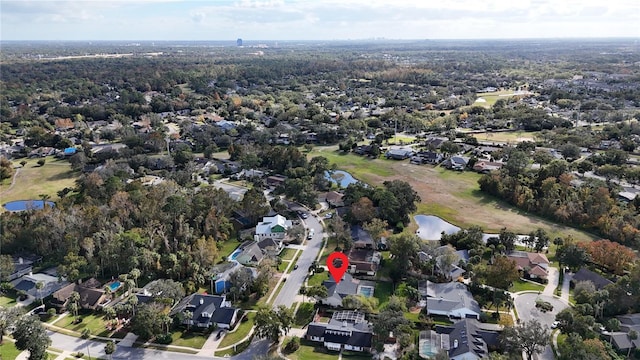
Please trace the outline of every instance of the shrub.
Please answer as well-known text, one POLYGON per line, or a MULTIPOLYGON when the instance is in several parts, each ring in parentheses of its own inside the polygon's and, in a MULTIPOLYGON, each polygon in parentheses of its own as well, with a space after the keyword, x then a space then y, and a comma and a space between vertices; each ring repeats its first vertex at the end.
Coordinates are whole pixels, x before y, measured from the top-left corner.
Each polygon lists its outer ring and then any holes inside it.
POLYGON ((38 165, 42 167, 43 166, 45 165, 46 161, 45 159, 39 159, 37 162, 38 165))
POLYGON ((156 336, 155 342, 159 344, 165 344, 163 345, 169 344, 172 342, 172 338, 171 334, 161 334, 156 336))
POLYGON ((285 351, 289 353, 293 353, 294 352, 300 348, 300 338, 296 336, 294 336, 287 344, 285 347, 285 351))
POLYGON ((77 358, 81 358, 84 357, 84 353, 80 352, 76 352, 78 353, 72 354, 72 355, 77 358))
POLYGON ((85 339, 89 338, 91 334, 90 330, 86 328, 82 331, 81 336, 84 340, 85 339))

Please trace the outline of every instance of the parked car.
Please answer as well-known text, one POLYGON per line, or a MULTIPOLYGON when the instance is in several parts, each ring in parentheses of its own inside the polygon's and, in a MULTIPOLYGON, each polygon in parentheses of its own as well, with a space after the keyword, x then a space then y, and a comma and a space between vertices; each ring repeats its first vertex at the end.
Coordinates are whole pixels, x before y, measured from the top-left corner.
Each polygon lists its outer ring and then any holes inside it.
POLYGON ((293 268, 295 271, 298 267, 298 266, 296 263, 293 268))
POLYGON ((559 325, 559 321, 554 321, 551 326, 552 329, 556 329, 559 325))
POLYGON ((333 213, 330 212, 324 215, 325 220, 326 219, 331 219, 333 217, 333 213))
POLYGON ((315 233, 315 230, 314 229, 310 229, 309 233, 307 237, 308 240, 311 240, 315 233))
POLYGON ((220 330, 217 334, 216 336, 216 340, 219 340, 221 337, 224 330, 220 330))

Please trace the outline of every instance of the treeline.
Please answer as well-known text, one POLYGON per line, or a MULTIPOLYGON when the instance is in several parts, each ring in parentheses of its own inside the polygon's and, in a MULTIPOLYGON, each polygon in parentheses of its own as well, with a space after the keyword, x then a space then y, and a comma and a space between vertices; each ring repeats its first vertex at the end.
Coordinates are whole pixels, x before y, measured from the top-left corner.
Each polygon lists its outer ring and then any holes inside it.
POLYGON ((635 249, 640 249, 640 203, 638 199, 626 205, 618 202, 615 189, 608 188, 604 183, 587 181, 581 186, 572 185, 573 176, 568 171, 567 163, 563 161, 554 161, 538 170, 527 170, 523 167, 518 169, 508 165, 501 171, 485 175, 479 179, 480 189, 487 193, 500 198, 524 210, 535 213, 559 222, 599 233, 602 236, 635 249))
POLYGON ((2 226, 1 237, 3 252, 14 253, 26 252, 44 255, 47 263, 60 264, 61 274, 72 281, 89 276, 110 277, 129 272, 133 267, 141 270, 143 279, 166 278, 173 279, 187 284, 187 290, 191 291, 195 286, 205 284, 210 269, 220 258, 218 250, 235 236, 231 219, 233 210, 239 209, 255 220, 265 215, 269 209, 261 190, 257 188, 249 191, 242 202, 234 202, 223 190, 207 187, 194 190, 181 187, 170 181, 151 187, 144 186, 136 181, 127 183, 122 172, 107 166, 107 171, 90 173, 81 177, 74 192, 59 200, 54 208, 13 213, 6 212, 0 215, 2 226))

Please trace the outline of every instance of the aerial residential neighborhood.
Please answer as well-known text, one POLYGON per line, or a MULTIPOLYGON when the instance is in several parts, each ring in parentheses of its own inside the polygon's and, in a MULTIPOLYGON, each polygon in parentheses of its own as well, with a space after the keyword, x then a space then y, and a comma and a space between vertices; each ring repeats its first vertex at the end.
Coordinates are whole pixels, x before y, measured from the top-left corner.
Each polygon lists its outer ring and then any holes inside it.
POLYGON ((584 4, 493 2, 472 5, 464 2, 323 2, 319 1, 159 2, 2 2, 0 70, 0 359, 112 359, 361 360, 475 359, 604 360, 640 359, 640 55, 636 3, 611 1, 596 11, 584 4), (611 31, 599 38, 582 38, 595 31, 611 31), (506 30, 482 39, 487 28, 506 30), (562 13, 562 31, 553 26, 562 13))

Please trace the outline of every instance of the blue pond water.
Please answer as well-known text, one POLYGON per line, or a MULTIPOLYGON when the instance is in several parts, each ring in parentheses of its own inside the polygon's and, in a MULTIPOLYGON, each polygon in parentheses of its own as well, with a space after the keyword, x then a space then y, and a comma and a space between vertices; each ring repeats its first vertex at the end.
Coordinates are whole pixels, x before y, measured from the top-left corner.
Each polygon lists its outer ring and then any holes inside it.
POLYGON ((441 234, 443 231, 447 234, 452 234, 456 233, 462 229, 452 224, 447 222, 436 216, 430 215, 417 215, 414 217, 419 227, 416 234, 423 240, 441 240, 441 234))
POLYGON ((333 183, 337 184, 341 187, 346 188, 349 184, 353 184, 358 182, 358 180, 354 178, 351 174, 345 171, 340 170, 336 170, 331 173, 327 171, 325 173, 325 178, 333 183))
MULTIPOLYGON (((43 204, 44 204, 42 200, 19 200, 15 201, 9 202, 3 205, 4 208, 9 211, 22 211, 36 209, 43 209, 43 204)), ((50 201, 46 201, 47 206, 54 207, 55 203, 50 201)))

